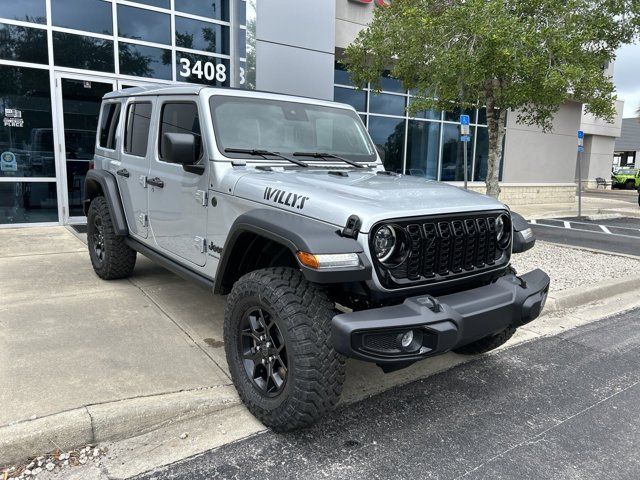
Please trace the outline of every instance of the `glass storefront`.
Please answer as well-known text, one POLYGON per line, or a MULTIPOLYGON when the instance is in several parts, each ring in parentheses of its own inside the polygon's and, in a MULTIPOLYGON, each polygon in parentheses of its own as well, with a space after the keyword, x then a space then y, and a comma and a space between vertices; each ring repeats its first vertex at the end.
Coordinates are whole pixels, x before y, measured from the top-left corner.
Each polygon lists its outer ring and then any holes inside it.
POLYGON ((467 143, 468 165, 468 180, 473 181, 484 181, 487 173, 488 141, 486 122, 486 108, 463 111, 456 109, 450 112, 432 110, 417 112, 414 117, 409 117, 406 109, 412 99, 411 92, 406 91, 398 80, 385 76, 380 78, 381 93, 375 93, 368 87, 359 91, 352 83, 350 74, 342 68, 340 64, 336 64, 334 75, 334 101, 350 104, 357 110, 366 124, 387 169, 397 172, 445 181, 462 181, 464 177, 463 147, 459 139, 458 121, 461 114, 471 115, 471 142, 467 143))
POLYGON ((255 14, 248 13, 246 0, 52 0, 21 0, 17 1, 0 1, 0 116, 3 122, 0 126, 0 225, 83 221, 82 200, 85 174, 93 157, 99 107, 103 95, 113 89, 178 81, 228 87, 253 87, 256 73, 246 70, 255 64, 255 50, 246 46, 247 38, 255 39, 255 14), (251 36, 247 35, 247 18, 250 22, 251 36))

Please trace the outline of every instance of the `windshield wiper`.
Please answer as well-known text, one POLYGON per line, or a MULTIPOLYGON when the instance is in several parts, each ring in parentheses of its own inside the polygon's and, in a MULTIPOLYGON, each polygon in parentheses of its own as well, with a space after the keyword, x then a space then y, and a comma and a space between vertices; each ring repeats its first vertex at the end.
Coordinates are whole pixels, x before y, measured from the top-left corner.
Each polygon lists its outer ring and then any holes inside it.
POLYGON ((331 158, 340 160, 358 168, 366 168, 365 166, 357 162, 347 159, 343 157, 328 153, 314 152, 295 152, 292 156, 304 156, 322 159, 331 159, 331 158))
POLYGON ((237 153, 263 157, 264 159, 268 159, 267 156, 274 156, 288 161, 296 164, 302 167, 308 167, 308 164, 299 160, 280 154, 280 153, 257 149, 226 148, 224 150, 225 153, 237 153))

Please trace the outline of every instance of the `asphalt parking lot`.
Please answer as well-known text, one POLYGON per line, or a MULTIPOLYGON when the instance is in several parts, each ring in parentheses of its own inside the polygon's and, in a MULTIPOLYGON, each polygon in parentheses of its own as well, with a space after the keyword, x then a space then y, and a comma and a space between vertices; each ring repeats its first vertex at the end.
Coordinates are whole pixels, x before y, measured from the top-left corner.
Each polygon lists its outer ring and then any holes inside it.
POLYGON ((640 218, 629 218, 625 217, 599 220, 591 220, 575 217, 561 217, 563 218, 539 219, 533 219, 529 221, 537 239, 559 244, 593 249, 616 253, 640 256, 640 218))

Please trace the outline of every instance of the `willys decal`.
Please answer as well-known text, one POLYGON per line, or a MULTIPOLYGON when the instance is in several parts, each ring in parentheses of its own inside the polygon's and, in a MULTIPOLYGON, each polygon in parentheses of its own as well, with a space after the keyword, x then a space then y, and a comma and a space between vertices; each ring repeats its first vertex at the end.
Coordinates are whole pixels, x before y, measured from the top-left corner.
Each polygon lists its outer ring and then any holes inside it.
POLYGON ((307 200, 309 200, 309 197, 289 192, 280 189, 276 189, 266 186, 264 194, 264 199, 272 201, 279 204, 299 209, 303 209, 307 200))

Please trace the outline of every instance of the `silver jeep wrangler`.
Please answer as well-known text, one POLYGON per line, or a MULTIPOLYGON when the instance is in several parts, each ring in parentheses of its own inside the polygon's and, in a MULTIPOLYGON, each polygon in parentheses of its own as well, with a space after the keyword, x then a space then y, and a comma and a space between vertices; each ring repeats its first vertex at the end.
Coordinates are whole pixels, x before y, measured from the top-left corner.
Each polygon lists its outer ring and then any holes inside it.
POLYGON ((351 106, 269 93, 190 86, 127 89, 105 95, 101 111, 94 168, 86 176, 84 208, 88 219, 88 247, 94 271, 105 280, 131 276, 138 252, 182 276, 227 297, 224 326, 226 354, 233 381, 245 405, 266 425, 280 432, 309 425, 333 408, 339 400, 345 375, 345 356, 376 364, 388 372, 451 350, 466 354, 484 353, 505 343, 518 327, 538 317, 546 300, 550 279, 541 269, 518 276, 510 266, 510 255, 530 249, 535 240, 526 222, 497 200, 449 185, 385 171, 363 123, 351 106))

